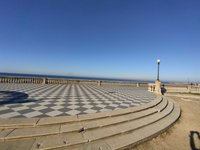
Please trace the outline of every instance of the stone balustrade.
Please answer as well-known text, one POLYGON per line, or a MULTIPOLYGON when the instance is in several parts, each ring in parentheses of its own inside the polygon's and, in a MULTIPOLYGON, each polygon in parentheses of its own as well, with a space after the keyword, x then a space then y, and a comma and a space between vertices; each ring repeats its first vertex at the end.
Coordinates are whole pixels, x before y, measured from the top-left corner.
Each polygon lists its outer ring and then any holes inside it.
POLYGON ((45 80, 45 84, 67 84, 68 82, 68 80, 60 79, 51 79, 45 78, 47 79, 43 79, 45 80))
MULTIPOLYGON (((150 83, 134 82, 121 82, 107 81, 89 80, 76 80, 52 78, 38 78, 20 77, 9 77, 4 76, 0 77, 0 83, 13 83, 22 84, 26 83, 39 84, 92 84, 100 86, 103 85, 108 85, 125 86, 144 87, 148 87, 148 91, 153 92, 155 92, 155 85, 154 83, 150 83)), ((166 91, 163 93, 175 93, 173 92, 180 93, 200 93, 200 86, 188 85, 165 84, 161 84, 161 90, 162 90, 166 91)))
POLYGON ((200 86, 192 86, 189 88, 189 92, 192 93, 200 93, 200 86))
POLYGON ((53 78, 38 78, 20 77, 9 77, 3 76, 5 77, 0 77, 0 83, 17 83, 19 84, 24 83, 41 84, 92 84, 100 86, 103 85, 110 85, 123 86, 127 86, 144 87, 148 87, 148 83, 136 82, 125 82, 109 81, 91 80, 76 80, 53 78))
POLYGON ((148 91, 151 92, 155 92, 155 83, 149 83, 148 86, 148 91))
POLYGON ((0 83, 27 83, 42 84, 43 83, 43 79, 41 78, 32 78, 18 77, 0 77, 0 83))
MULTIPOLYGON (((26 83, 39 84, 92 84, 100 86, 108 85, 125 86, 144 87, 148 87, 148 91, 153 92, 155 92, 155 85, 154 83, 150 83, 134 82, 126 82, 108 81, 90 80, 73 80, 67 79, 49 78, 38 78, 20 77, 9 77, 4 76, 0 77, 0 83, 13 83, 22 84, 26 83)), ((175 93, 173 92, 180 93, 200 93, 200 86, 188 85, 165 84, 161 84, 161 88, 162 92, 164 89, 164 93, 175 93)))
MULTIPOLYGON (((167 93, 187 93, 200 94, 200 86, 189 85, 183 84, 178 85, 174 84, 161 84, 161 90, 162 94, 167 93)), ((148 86, 148 91, 153 92, 155 92, 155 84, 153 83, 149 83, 148 86)))

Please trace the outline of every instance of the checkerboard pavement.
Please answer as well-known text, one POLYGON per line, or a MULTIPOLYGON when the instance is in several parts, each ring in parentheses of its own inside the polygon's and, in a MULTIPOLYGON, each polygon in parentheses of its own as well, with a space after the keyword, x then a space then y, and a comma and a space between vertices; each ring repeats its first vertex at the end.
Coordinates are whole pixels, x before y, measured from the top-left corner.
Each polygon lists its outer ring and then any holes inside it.
POLYGON ((79 85, 77 84, 57 85, 53 84, 0 84, 0 118, 4 118, 23 117, 25 118, 42 117, 69 116, 72 115, 93 113, 125 108, 132 107, 147 103, 155 99, 156 95, 152 93, 148 92, 146 88, 139 87, 123 86, 101 86, 82 84, 79 85))

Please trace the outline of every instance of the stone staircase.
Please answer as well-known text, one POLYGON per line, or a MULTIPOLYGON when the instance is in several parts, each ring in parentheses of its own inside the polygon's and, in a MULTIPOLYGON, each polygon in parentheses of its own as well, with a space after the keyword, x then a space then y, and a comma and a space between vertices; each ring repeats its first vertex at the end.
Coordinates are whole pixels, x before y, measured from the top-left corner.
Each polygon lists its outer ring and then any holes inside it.
POLYGON ((3 150, 8 149, 33 150, 44 149, 46 150, 50 149, 81 150, 107 150, 124 149, 129 148, 154 137, 169 128, 180 116, 180 107, 172 100, 168 98, 160 96, 158 96, 155 100, 149 103, 137 107, 133 107, 125 109, 113 110, 115 111, 91 114, 63 117, 35 118, 26 119, 22 118, 0 119, 0 149, 3 150))

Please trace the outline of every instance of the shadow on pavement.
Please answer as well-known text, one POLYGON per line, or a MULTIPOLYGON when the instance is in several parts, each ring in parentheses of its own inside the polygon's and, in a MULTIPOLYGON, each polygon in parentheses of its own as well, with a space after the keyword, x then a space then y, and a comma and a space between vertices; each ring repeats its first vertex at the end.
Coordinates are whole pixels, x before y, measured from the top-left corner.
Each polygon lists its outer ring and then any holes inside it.
POLYGON ((200 150, 200 147, 198 147, 195 145, 195 135, 198 137, 196 139, 199 140, 200 140, 200 133, 197 131, 190 131, 190 135, 189 136, 190 140, 190 144, 191 150, 200 150))
POLYGON ((28 94, 22 92, 10 91, 0 91, 0 105, 9 104, 23 103, 32 102, 36 100, 28 100, 27 97, 28 99, 28 94))

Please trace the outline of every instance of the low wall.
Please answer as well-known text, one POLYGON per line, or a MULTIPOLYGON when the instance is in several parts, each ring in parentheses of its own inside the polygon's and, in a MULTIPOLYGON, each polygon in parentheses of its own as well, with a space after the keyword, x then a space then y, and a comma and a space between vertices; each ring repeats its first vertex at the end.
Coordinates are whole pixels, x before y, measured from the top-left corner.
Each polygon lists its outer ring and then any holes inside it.
POLYGON ((116 82, 108 81, 101 81, 101 85, 109 85, 124 86, 128 86, 143 87, 148 87, 148 83, 138 82, 121 82, 117 81, 119 82, 115 81, 116 82))
POLYGON ((94 80, 74 80, 66 79, 48 78, 37 78, 19 77, 0 77, 0 83, 24 83, 41 84, 92 84, 101 86, 102 85, 110 85, 123 86, 127 86, 144 87, 148 87, 148 83, 140 82, 126 82, 112 81, 108 81, 102 80, 104 81, 94 80))
POLYGON ((17 77, 0 77, 0 83, 27 83, 42 84, 44 82, 42 78, 31 78, 17 77))
MULTIPOLYGON (((148 90, 151 92, 155 92, 155 84, 142 82, 126 82, 112 81, 108 81, 102 80, 104 81, 94 80, 73 80, 67 79, 49 78, 37 78, 19 77, 10 77, 3 76, 5 77, 0 77, 0 83, 16 83, 20 84, 23 83, 42 84, 91 84, 100 86, 102 85, 106 85, 125 86, 144 87, 148 87, 148 90)), ((161 84, 161 88, 163 93, 200 93, 200 86, 189 85, 183 84, 161 84)))
MULTIPOLYGON (((189 85, 183 84, 162 84, 161 86, 161 90, 163 94, 166 93, 187 93, 200 94, 200 86, 189 85)), ((155 84, 149 84, 148 86, 148 90, 151 92, 155 92, 155 84)))
POLYGON ((166 92, 171 93, 200 93, 200 87, 198 86, 193 86, 189 85, 189 86, 178 87, 174 87, 173 85, 173 87, 167 86, 163 87, 166 89, 166 92))

